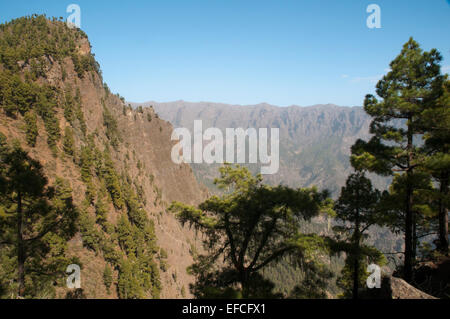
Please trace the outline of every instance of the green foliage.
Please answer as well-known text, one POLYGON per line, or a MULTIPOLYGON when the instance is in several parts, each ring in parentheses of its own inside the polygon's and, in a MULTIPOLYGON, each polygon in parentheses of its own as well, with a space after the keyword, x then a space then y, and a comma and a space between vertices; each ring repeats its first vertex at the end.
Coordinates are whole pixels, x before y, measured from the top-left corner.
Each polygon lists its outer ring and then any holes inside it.
POLYGON ((88 146, 83 146, 81 147, 80 158, 81 176, 84 183, 85 181, 85 183, 91 180, 92 174, 93 163, 92 152, 91 148, 88 146))
POLYGON ((37 118, 35 113, 31 110, 30 110, 25 113, 24 119, 26 126, 26 140, 28 144, 29 145, 33 147, 34 147, 36 143, 36 139, 38 135, 37 122, 37 118))
POLYGON ((118 281, 118 288, 119 298, 126 299, 140 299, 145 297, 144 293, 141 286, 140 286, 136 277, 136 273, 133 270, 133 264, 127 260, 123 260, 121 264, 120 269, 118 281))
POLYGON ((161 248, 160 251, 160 255, 161 259, 167 259, 168 257, 167 251, 165 249, 161 248))
POLYGON ((159 298, 161 287, 158 268, 154 260, 154 256, 158 251, 156 244, 156 237, 153 222, 147 217, 147 213, 139 204, 135 194, 129 184, 124 183, 123 192, 128 214, 120 217, 116 227, 117 239, 121 248, 125 253, 127 257, 127 261, 122 263, 119 270, 119 296, 122 298, 144 298, 150 295, 154 298, 159 298), (130 273, 130 270, 137 267, 141 269, 140 273, 130 273))
POLYGON ((48 135, 47 141, 54 154, 56 154, 56 144, 60 137, 59 123, 55 115, 55 111, 57 104, 55 89, 45 85, 43 87, 29 81, 24 82, 18 75, 14 75, 10 71, 0 72, 0 105, 7 115, 14 117, 19 113, 26 116, 27 132, 27 139, 32 143, 38 131, 34 125, 33 113, 26 115, 28 111, 32 110, 42 118, 48 135))
POLYGON ((38 91, 38 87, 29 82, 23 82, 20 77, 7 70, 0 73, 0 104, 7 115, 14 116, 19 112, 24 114, 32 107, 36 104, 38 99, 37 95, 38 91))
POLYGON ((19 61, 23 61, 30 66, 34 78, 41 77, 45 77, 46 71, 47 58, 43 58, 50 56, 54 59, 60 62, 66 57, 71 57, 76 71, 81 79, 85 71, 93 71, 100 73, 99 66, 95 59, 93 54, 80 55, 77 49, 77 44, 83 40, 87 40, 86 34, 80 30, 68 28, 65 22, 55 20, 51 24, 44 15, 33 15, 26 17, 22 17, 0 25, 0 62, 10 71, 17 72, 20 70, 19 61))
POLYGON ((75 155, 74 154, 75 145, 74 147, 75 142, 74 139, 73 132, 72 128, 67 126, 65 129, 65 131, 63 141, 63 149, 66 154, 71 156, 75 155))
POLYGON ((215 181, 216 186, 226 191, 222 197, 212 196, 196 208, 176 202, 171 205, 170 210, 174 212, 182 223, 188 223, 203 231, 206 237, 204 244, 209 254, 204 256, 200 256, 193 270, 197 277, 198 286, 193 288, 193 293, 198 297, 208 297, 205 293, 209 286, 217 289, 232 288, 233 284, 241 283, 243 297, 269 297, 274 286, 269 280, 258 279, 260 270, 288 255, 299 261, 313 257, 321 251, 326 251, 327 244, 325 239, 315 234, 303 234, 299 230, 301 224, 318 215, 327 199, 327 192, 320 193, 313 189, 293 189, 283 186, 272 187, 262 184, 261 175, 253 176, 245 167, 226 165, 220 168, 220 178, 215 181), (223 256, 225 263, 222 269, 215 269, 214 263, 223 256), (258 287, 252 286, 253 280, 260 280, 262 284, 258 287), (229 283, 224 287, 225 282, 229 283))
POLYGON ((87 211, 82 211, 80 215, 79 222, 79 228, 82 234, 83 241, 83 245, 88 248, 96 252, 100 252, 103 240, 103 236, 98 230, 95 225, 95 220, 87 211))
POLYGON ((75 101, 70 90, 66 90, 64 96, 64 116, 67 121, 68 122, 73 126, 75 118, 74 111, 75 105, 75 101))
POLYGON ((342 275, 338 280, 338 284, 344 291, 344 296, 351 296, 356 300, 358 297, 358 289, 364 287, 364 283, 367 277, 366 270, 368 264, 367 261, 371 260, 379 264, 384 257, 374 248, 364 245, 363 243, 371 226, 383 223, 383 219, 379 211, 379 205, 381 196, 380 192, 372 187, 371 181, 367 178, 363 172, 355 172, 348 177, 345 187, 342 187, 341 194, 334 207, 336 214, 336 219, 340 224, 334 227, 337 237, 339 241, 335 248, 338 251, 343 251, 347 254, 345 266, 342 271, 342 275))
POLYGON ((368 274, 366 270, 369 264, 375 264, 381 267, 386 264, 385 256, 375 248, 363 244, 359 248, 358 254, 354 253, 352 246, 347 248, 350 253, 345 260, 345 264, 341 272, 341 276, 337 280, 337 285, 341 288, 343 292, 340 296, 342 298, 355 298, 355 295, 353 291, 355 284, 355 269, 357 269, 357 287, 361 288, 366 287, 366 281, 369 274, 368 274))
POLYGON ((120 135, 117 124, 117 120, 116 119, 105 106, 103 109, 103 121, 104 125, 106 128, 106 134, 110 142, 114 149, 117 149, 118 145, 121 140, 120 135))
MULTIPOLYGON (((121 298, 159 298, 161 287, 159 271, 155 258, 158 251, 153 221, 149 219, 144 209, 145 199, 143 187, 136 182, 120 177, 109 152, 109 145, 116 148, 121 140, 116 118, 104 104, 104 123, 109 141, 103 153, 96 147, 93 133, 87 136, 87 127, 82 107, 82 100, 79 86, 74 90, 68 83, 64 90, 45 84, 46 80, 37 81, 40 76, 45 78, 51 60, 59 62, 62 67, 63 58, 70 57, 80 78, 90 71, 101 72, 92 54, 80 55, 77 46, 88 39, 82 31, 68 29, 63 22, 50 22, 43 16, 35 15, 0 25, 0 108, 8 116, 15 117, 19 114, 24 116, 27 141, 33 147, 37 134, 37 116, 42 118, 47 134, 47 142, 55 155, 60 137, 59 123, 57 117, 58 107, 63 108, 65 120, 70 124, 65 129, 62 143, 65 154, 75 155, 75 135, 80 130, 82 134, 81 147, 77 152, 82 179, 86 187, 86 195, 80 215, 72 204, 71 190, 65 181, 56 178, 55 187, 47 187, 40 165, 19 148, 8 148, 4 135, 0 135, 0 295, 33 297, 54 296, 53 282, 61 278, 69 261, 65 256, 67 242, 79 227, 84 246, 100 254, 118 273, 118 293, 121 298), (108 222, 108 208, 110 201, 121 216, 116 226, 108 222), (16 238, 19 219, 23 228, 22 238, 16 238), (17 263, 23 265, 24 271, 17 271, 17 263)), ((112 270, 108 265, 104 272, 105 286, 109 289, 113 281, 112 270)), ((80 290, 66 297, 80 298, 86 295, 80 290)), ((110 94, 109 88, 104 84, 106 97, 110 94)), ((63 67, 63 82, 67 75, 63 67)))
POLYGON ((22 17, 0 25, 0 62, 9 70, 17 71, 19 67, 17 61, 25 61, 25 63, 29 63, 36 59, 47 55, 51 56, 60 61, 65 57, 70 56, 76 52, 76 42, 87 37, 84 33, 77 30, 68 28, 65 22, 54 21, 51 25, 44 15, 34 15, 27 17, 22 17))
POLYGON ((111 268, 107 265, 106 264, 103 274, 103 278, 104 284, 106 288, 108 293, 110 292, 110 288, 113 281, 112 272, 111 268))
POLYGON ((450 156, 449 152, 450 148, 450 81, 447 76, 442 88, 442 95, 437 99, 432 108, 425 110, 422 115, 422 120, 423 126, 426 131, 424 138, 425 141, 424 150, 428 155, 425 160, 424 166, 424 170, 431 175, 439 186, 439 188, 434 189, 433 195, 437 203, 438 217, 438 240, 437 247, 440 252, 445 254, 449 251, 448 228, 448 212, 450 205, 450 156))
POLYGON ((391 70, 376 84, 376 92, 380 99, 379 101, 374 95, 367 95, 364 102, 364 109, 372 118, 370 132, 374 135, 368 142, 359 140, 352 146, 351 164, 357 169, 365 170, 386 176, 399 172, 404 173, 405 198, 403 202, 404 222, 402 230, 405 234, 404 276, 407 281, 411 281, 416 252, 414 241, 416 229, 416 213, 413 208, 415 187, 414 182, 414 174, 425 167, 427 155, 416 141, 420 140, 430 129, 429 123, 424 123, 422 116, 435 109, 436 102, 442 95, 444 78, 440 73, 440 62, 442 58, 439 52, 435 49, 425 52, 420 49, 419 44, 411 38, 403 47, 401 52, 390 64, 391 70))
POLYGON ((108 97, 111 93, 111 92, 107 84, 107 82, 106 84, 104 81, 103 86, 105 93, 106 97, 108 97))
POLYGON ((325 292, 328 289, 329 281, 333 278, 333 274, 324 264, 315 262, 304 262, 302 268, 305 274, 302 282, 293 289, 288 298, 303 299, 326 299, 327 297, 325 292))
MULTIPOLYGON (((100 154, 93 141, 93 136, 91 135, 87 138, 89 144, 81 149, 80 162, 82 177, 89 190, 89 185, 93 185, 94 175, 99 176, 102 186, 97 193, 97 200, 95 204, 95 218, 90 214, 86 212, 80 217, 80 228, 82 232, 84 245, 98 253, 103 252, 104 258, 118 269, 118 293, 120 298, 158 298, 161 288, 158 268, 154 260, 157 249, 153 222, 147 217, 147 213, 141 205, 131 186, 124 177, 119 177, 115 168, 108 149, 100 154), (105 193, 109 193, 114 205, 118 209, 126 208, 127 214, 121 214, 114 230, 107 220, 108 209, 105 200, 105 193), (116 241, 121 251, 115 250, 116 241), (102 231, 106 231, 111 236, 106 236, 102 231), (96 227, 98 223, 102 228, 96 227)), ((94 197, 87 195, 88 202, 93 202, 94 197)))
POLYGON ((160 269, 164 272, 166 272, 168 268, 167 261, 168 255, 166 251, 162 248, 161 248, 159 253, 159 257, 160 269))
POLYGON ((379 191, 373 188, 370 179, 366 178, 364 172, 355 172, 348 177, 345 185, 341 190, 340 196, 334 205, 334 209, 336 213, 336 219, 345 222, 350 222, 351 225, 340 229, 346 234, 350 234, 355 230, 359 232, 368 230, 366 229, 380 221, 378 212, 377 214, 377 206, 380 200, 381 195, 379 191), (362 227, 358 230, 356 228, 358 227, 362 227))
POLYGON ((122 298, 146 298, 149 294, 154 298, 159 298, 159 294, 161 287, 158 268, 153 259, 156 249, 154 245, 154 233, 152 228, 140 229, 129 221, 123 214, 118 222, 116 232, 121 249, 127 254, 127 260, 122 261, 119 271, 119 296, 122 298))
POLYGON ((99 65, 95 59, 93 54, 84 55, 80 55, 76 53, 72 53, 71 57, 74 65, 74 68, 79 78, 83 78, 85 73, 85 72, 92 71, 99 73, 100 71, 99 65))
POLYGON ((438 206, 436 200, 436 194, 432 184, 431 176, 425 172, 417 171, 409 176, 409 181, 405 182, 408 176, 404 175, 396 174, 389 189, 389 192, 383 193, 381 210, 385 213, 384 219, 387 226, 395 232, 400 233, 405 233, 405 226, 404 222, 405 218, 404 203, 407 196, 407 185, 412 185, 414 190, 411 205, 414 214, 413 237, 412 242, 413 258, 416 258, 417 251, 420 246, 420 239, 429 236, 436 229, 438 210, 438 206))
POLYGON ((390 63, 391 71, 378 82, 376 88, 376 94, 383 99, 379 101, 372 95, 367 95, 364 102, 364 108, 369 115, 373 117, 370 132, 375 136, 367 143, 360 140, 352 147, 352 164, 357 168, 368 169, 380 174, 391 174, 394 168, 403 169, 419 163, 417 147, 413 145, 411 139, 421 133, 420 126, 422 113, 429 108, 441 87, 443 79, 440 74, 439 63, 443 57, 434 49, 429 52, 423 52, 417 43, 411 38, 404 46, 399 56, 390 63), (393 125, 392 121, 397 119, 402 121, 406 128, 393 125), (382 141, 389 142, 393 145, 382 144, 382 141))
POLYGON ((102 199, 103 198, 99 197, 95 205, 96 217, 96 222, 104 227, 106 227, 107 218, 108 210, 106 205, 102 199))
POLYGON ((108 191, 111 197, 116 208, 122 208, 124 205, 124 201, 120 184, 120 179, 116 171, 113 163, 110 156, 109 152, 105 151, 104 154, 104 161, 102 169, 100 175, 105 182, 108 191))
POLYGON ((84 115, 82 108, 82 104, 80 92, 78 86, 76 90, 75 96, 73 96, 71 86, 68 86, 64 92, 63 104, 64 114, 65 119, 70 123, 72 127, 76 127, 76 119, 78 122, 79 128, 83 134, 85 137, 87 133, 87 127, 85 122, 84 115))
POLYGON ((80 128, 84 136, 86 136, 87 132, 87 126, 84 118, 84 114, 82 108, 82 104, 81 97, 80 93, 79 88, 77 88, 75 98, 75 114, 80 126, 80 128))
POLYGON ((77 230, 75 222, 78 216, 78 212, 72 202, 72 191, 67 182, 57 178, 54 187, 47 186, 47 180, 42 171, 42 166, 36 161, 32 159, 17 145, 11 149, 3 143, 1 151, 0 177, 2 184, 0 191, 1 204, 0 211, 5 212, 0 217, 0 240, 3 244, 0 248, 0 255, 6 265, 0 267, 0 279, 18 283, 7 287, 9 295, 28 297, 35 297, 44 291, 53 292, 52 284, 54 280, 63 276, 66 266, 71 262, 66 256, 67 241, 74 235, 77 230), (17 266, 12 269, 7 267, 14 261, 17 266), (43 276, 39 274, 48 274, 43 276))

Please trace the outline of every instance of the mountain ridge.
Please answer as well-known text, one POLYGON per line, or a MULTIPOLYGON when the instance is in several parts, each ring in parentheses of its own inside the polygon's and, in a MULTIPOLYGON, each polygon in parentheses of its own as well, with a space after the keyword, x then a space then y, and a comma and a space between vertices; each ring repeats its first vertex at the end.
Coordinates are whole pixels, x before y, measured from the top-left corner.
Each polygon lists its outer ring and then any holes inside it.
POLYGON ((265 102, 262 102, 254 104, 239 104, 219 102, 205 101, 189 101, 181 99, 178 100, 162 102, 151 100, 143 102, 126 101, 126 103, 134 107, 143 106, 150 106, 154 104, 161 105, 171 105, 179 103, 195 106, 200 105, 206 104, 212 106, 240 107, 249 107, 247 108, 256 107, 263 107, 286 108, 319 108, 323 107, 342 108, 362 108, 362 106, 356 105, 353 106, 339 105, 333 103, 329 103, 321 104, 321 103, 309 105, 301 106, 303 105, 294 104, 282 106, 283 105, 277 105, 265 102))
MULTIPOLYGON (((220 129, 241 127, 245 129, 250 127, 257 128, 265 127, 269 128, 278 127, 280 131, 280 168, 277 174, 265 177, 266 181, 273 184, 286 184, 294 187, 315 185, 321 188, 328 188, 335 196, 344 184, 346 176, 350 173, 351 167, 348 159, 351 145, 359 138, 367 139, 370 135, 369 131, 370 119, 361 106, 340 106, 333 104, 320 104, 308 106, 299 106, 295 105, 283 107, 262 103, 254 105, 238 105, 208 102, 188 102, 180 100, 172 102, 147 102, 143 104, 129 103, 132 107, 147 106, 152 106, 160 117, 170 122, 175 127, 185 127, 192 131, 194 120, 203 120, 203 128, 210 127, 216 127, 220 129)), ((191 164, 198 179, 204 183, 214 192, 212 181, 216 177, 217 165, 191 164)), ((387 184, 382 178, 374 176, 376 187, 385 188, 387 184)))

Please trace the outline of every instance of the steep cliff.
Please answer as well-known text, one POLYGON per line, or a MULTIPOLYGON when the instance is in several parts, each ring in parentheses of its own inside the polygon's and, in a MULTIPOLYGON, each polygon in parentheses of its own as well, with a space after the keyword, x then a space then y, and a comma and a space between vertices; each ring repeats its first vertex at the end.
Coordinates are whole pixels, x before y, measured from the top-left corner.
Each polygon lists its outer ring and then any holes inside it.
MULTIPOLYGON (((81 264, 81 282, 82 294, 89 298, 144 297, 178 298, 190 296, 188 286, 192 279, 186 272, 186 267, 191 264, 197 241, 194 233, 181 225, 166 210, 168 204, 173 200, 196 204, 206 196, 207 191, 198 184, 189 166, 173 164, 170 157, 172 142, 170 138, 172 127, 169 123, 159 118, 151 107, 133 111, 119 95, 113 95, 105 84, 86 35, 82 31, 68 28, 65 23, 39 16, 16 19, 0 27, 0 76, 2 83, 0 90, 0 132, 6 136, 8 143, 17 143, 43 165, 44 172, 52 185, 57 177, 68 181, 73 191, 73 199, 80 213, 78 224, 79 231, 67 244, 66 255, 77 257, 81 264), (112 269, 112 289, 107 289, 103 280, 105 267, 112 269), (149 272, 148 279, 135 277, 136 270, 149 272), (123 233, 128 231, 133 249, 123 233), (137 242, 141 236, 144 242, 137 242), (149 244, 155 238, 155 244, 149 244), (143 226, 137 220, 142 220, 143 226)), ((68 291, 64 281, 59 281, 54 293, 56 297, 65 297, 68 291)))

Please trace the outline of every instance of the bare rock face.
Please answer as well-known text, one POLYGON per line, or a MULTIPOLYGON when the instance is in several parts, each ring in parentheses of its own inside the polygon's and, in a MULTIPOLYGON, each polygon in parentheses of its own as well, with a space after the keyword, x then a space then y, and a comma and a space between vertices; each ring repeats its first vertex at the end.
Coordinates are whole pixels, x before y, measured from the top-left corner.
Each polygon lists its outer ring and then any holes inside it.
POLYGON ((436 299, 436 298, 421 291, 412 286, 402 279, 394 277, 390 277, 390 286, 392 295, 391 298, 394 299, 436 299))
POLYGON ((383 277, 382 282, 381 288, 377 288, 367 289, 361 293, 361 298, 366 299, 438 299, 416 288, 409 284, 401 278, 393 277, 383 277))
POLYGON ((91 47, 89 41, 86 39, 82 39, 79 44, 78 51, 79 54, 82 55, 87 55, 91 53, 91 47))

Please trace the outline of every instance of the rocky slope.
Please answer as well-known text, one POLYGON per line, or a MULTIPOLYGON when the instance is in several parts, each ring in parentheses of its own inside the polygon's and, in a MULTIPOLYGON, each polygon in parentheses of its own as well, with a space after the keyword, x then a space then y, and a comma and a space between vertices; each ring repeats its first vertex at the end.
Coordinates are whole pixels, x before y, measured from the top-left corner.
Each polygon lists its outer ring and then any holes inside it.
MULTIPOLYGON (((314 186, 331 191, 332 196, 336 198, 352 169, 349 160, 351 146, 358 138, 369 139, 370 118, 361 107, 342 107, 330 104, 305 107, 294 106, 286 107, 279 107, 267 104, 262 104, 245 106, 203 102, 195 103, 181 101, 161 103, 151 101, 141 104, 131 103, 132 107, 152 106, 161 117, 170 122, 176 127, 187 127, 192 133, 194 120, 202 120, 203 130, 209 127, 216 127, 225 132, 225 128, 269 128, 276 127, 280 129, 280 167, 278 173, 264 176, 265 181, 272 184, 285 184, 292 187, 307 187, 314 186)), ((268 275, 280 291, 287 293, 299 282, 303 279, 300 273, 288 265, 282 264, 268 271, 268 275)), ((375 227, 370 230, 369 242, 383 252, 401 251, 401 238, 388 230, 375 227)), ((213 193, 218 191, 212 182, 217 175, 218 164, 198 164, 190 163, 198 180, 203 182, 213 193)), ((329 233, 329 222, 320 218, 313 227, 313 231, 319 233, 329 233)), ((376 187, 384 190, 388 184, 388 179, 371 174, 371 178, 376 187)), ((332 259, 329 266, 338 273, 343 264, 341 259, 332 259)), ((246 164, 254 172, 259 172, 259 167, 254 164, 246 164)), ((330 285, 329 290, 337 294, 337 288, 330 285)), ((395 266, 392 260, 390 266, 395 266)))
POLYGON ((389 277, 388 276, 382 278, 381 288, 377 289, 378 288, 367 289, 361 292, 361 298, 366 299, 438 299, 412 286, 402 279, 393 276, 389 277))
MULTIPOLYGON (((202 200, 208 193, 196 181, 189 165, 175 165, 170 158, 172 125, 157 117, 152 109, 146 108, 139 112, 127 107, 120 95, 113 95, 104 83, 91 53, 88 39, 81 31, 69 30, 63 22, 48 20, 42 17, 23 18, 1 28, 0 36, 0 74, 8 81, 13 75, 20 77, 21 81, 31 81, 40 87, 49 86, 56 94, 53 112, 58 133, 54 143, 50 143, 50 134, 43 117, 38 117, 36 122, 38 134, 34 146, 27 144, 27 128, 24 115, 19 112, 12 115, 6 112, 6 92, 0 92, 0 131, 10 141, 17 140, 26 151, 43 166, 51 185, 58 176, 68 181, 73 191, 74 202, 90 224, 90 234, 82 224, 80 231, 68 244, 68 255, 77 256, 82 264, 81 276, 83 293, 89 298, 118 298, 118 288, 108 292, 103 283, 103 272, 106 264, 110 264, 113 269, 113 287, 117 287, 121 266, 115 265, 107 259, 104 249, 93 249, 86 244, 87 236, 95 235, 107 241, 115 252, 120 253, 124 260, 131 260, 117 239, 117 226, 120 219, 131 214, 130 202, 139 204, 139 212, 144 211, 148 219, 153 221, 157 247, 154 259, 160 269, 159 274, 161 285, 160 298, 178 298, 190 296, 188 286, 192 279, 186 272, 186 267, 192 263, 192 256, 197 244, 195 234, 187 228, 183 228, 167 210, 168 203, 174 200, 195 204, 202 200), (105 156, 112 160, 110 171, 119 181, 125 205, 117 205, 113 192, 103 192, 109 185, 93 167, 84 167, 85 154, 101 155, 97 159, 103 167, 108 163, 105 156), (100 195, 105 193, 107 227, 100 226, 97 215, 100 195), (18 48, 29 48, 31 55, 22 60, 12 54, 12 63, 5 59, 10 49, 21 52, 18 48), (73 153, 66 151, 65 139, 69 131, 73 134, 73 153), (67 52, 62 49, 61 38, 74 42, 67 52), (39 43, 40 32, 50 39, 39 43), (28 33, 30 39, 36 34, 36 43, 25 40, 28 33), (55 52, 46 43, 56 43, 55 52), (17 43, 16 48, 12 48, 11 36, 17 43), (87 178, 82 169, 88 170, 87 178), (86 198, 93 195, 93 199, 86 198)), ((64 297, 68 290, 63 286, 57 288, 57 297, 64 297)), ((148 297, 155 297, 155 293, 144 293, 148 297)), ((38 112, 32 109, 26 112, 38 112)))

